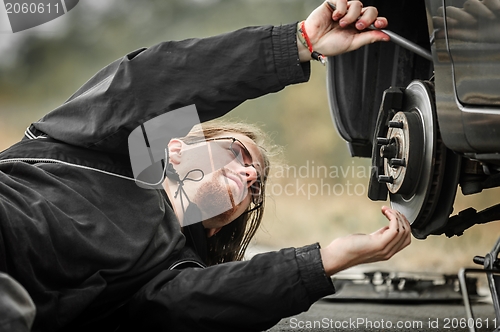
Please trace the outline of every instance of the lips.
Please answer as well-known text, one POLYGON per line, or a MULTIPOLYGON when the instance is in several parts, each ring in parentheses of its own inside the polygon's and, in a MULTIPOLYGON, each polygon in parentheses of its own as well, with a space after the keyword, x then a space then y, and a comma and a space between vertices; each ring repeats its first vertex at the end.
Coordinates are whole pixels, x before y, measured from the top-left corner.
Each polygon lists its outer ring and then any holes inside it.
POLYGON ((236 203, 243 201, 244 197, 246 194, 244 188, 243 180, 238 175, 226 170, 224 173, 225 177, 230 180, 234 182, 236 185, 240 194, 240 200, 236 203))

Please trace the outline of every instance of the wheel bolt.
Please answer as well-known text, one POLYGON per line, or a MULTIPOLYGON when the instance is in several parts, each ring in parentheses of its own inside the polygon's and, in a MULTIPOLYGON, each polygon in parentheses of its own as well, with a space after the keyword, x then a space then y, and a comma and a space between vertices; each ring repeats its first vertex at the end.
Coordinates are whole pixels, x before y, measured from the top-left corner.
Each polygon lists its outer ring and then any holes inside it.
POLYGON ((397 167, 401 166, 405 167, 406 165, 406 161, 403 157, 403 159, 396 158, 392 158, 389 162, 390 166, 393 167, 397 167))
POLYGON ((391 128, 396 128, 403 129, 404 125, 405 124, 401 121, 389 121, 388 125, 390 129, 391 128))
POLYGON ((397 153, 397 146, 394 144, 391 144, 387 145, 383 145, 380 149, 380 155, 384 158, 392 158, 396 157, 397 153))
POLYGON ((393 177, 392 176, 380 175, 378 178, 378 182, 381 183, 388 183, 392 184, 394 181, 393 177))
POLYGON ((390 139, 389 138, 381 137, 377 137, 377 145, 388 145, 390 143, 390 139))

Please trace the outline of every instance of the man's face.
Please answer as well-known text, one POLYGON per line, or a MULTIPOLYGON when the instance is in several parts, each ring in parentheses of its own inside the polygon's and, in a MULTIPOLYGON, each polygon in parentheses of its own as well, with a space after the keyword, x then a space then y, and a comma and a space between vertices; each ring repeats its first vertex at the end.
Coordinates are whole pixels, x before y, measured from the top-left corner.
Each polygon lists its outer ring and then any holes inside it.
MULTIPOLYGON (((204 174, 202 181, 190 183, 192 194, 189 198, 202 210, 203 224, 206 228, 214 229, 220 228, 234 220, 246 210, 252 200, 252 186, 256 187, 256 181, 260 180, 258 175, 263 173, 263 159, 257 146, 251 139, 244 135, 236 133, 225 133, 199 143, 184 145, 181 162, 179 165, 181 177, 191 170, 202 170, 204 174)), ((192 177, 197 178, 196 172, 192 172, 192 177)))
POLYGON ((210 178, 199 186, 199 189, 192 201, 199 207, 206 219, 203 220, 203 225, 207 228, 219 228, 226 225, 235 219, 244 212, 250 203, 250 195, 243 192, 243 187, 244 181, 239 175, 232 173, 227 169, 221 169, 211 174, 210 178))

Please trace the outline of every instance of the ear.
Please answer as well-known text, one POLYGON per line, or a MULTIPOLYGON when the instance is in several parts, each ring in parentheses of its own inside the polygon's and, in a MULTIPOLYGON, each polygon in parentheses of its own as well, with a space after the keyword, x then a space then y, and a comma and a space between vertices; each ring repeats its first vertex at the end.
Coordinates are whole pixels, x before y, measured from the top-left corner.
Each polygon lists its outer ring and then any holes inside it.
POLYGON ((210 228, 206 229, 206 233, 208 238, 212 237, 213 236, 218 233, 221 229, 221 227, 217 228, 210 228))
POLYGON ((177 139, 171 139, 168 145, 170 162, 175 165, 179 164, 181 160, 182 151, 184 144, 181 140, 177 139))

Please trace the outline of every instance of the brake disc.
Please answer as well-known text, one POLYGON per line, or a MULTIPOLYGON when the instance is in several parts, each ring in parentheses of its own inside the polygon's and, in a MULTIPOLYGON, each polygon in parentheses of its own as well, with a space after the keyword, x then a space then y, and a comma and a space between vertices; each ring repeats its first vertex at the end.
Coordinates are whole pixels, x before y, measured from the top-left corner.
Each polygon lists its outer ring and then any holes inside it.
POLYGON ((459 179, 460 165, 460 157, 455 155, 445 147, 440 137, 437 124, 433 88, 431 83, 419 81, 413 81, 404 89, 392 93, 397 95, 402 92, 400 100, 392 96, 392 104, 385 102, 377 123, 377 144, 374 148, 372 158, 376 171, 372 176, 376 176, 378 184, 385 184, 386 188, 377 187, 372 178, 371 184, 372 188, 370 199, 385 199, 387 190, 393 208, 403 213, 411 223, 413 235, 418 238, 424 238, 430 234, 440 234, 438 230, 445 225, 451 212, 459 179))
MULTIPOLYGON (((398 112, 389 123, 389 129, 387 134, 389 138, 402 136, 404 139, 399 140, 401 155, 418 150, 419 160, 415 158, 408 160, 408 168, 403 179, 395 178, 393 183, 411 182, 407 185, 413 189, 411 194, 393 189, 394 184, 388 183, 392 207, 403 213, 410 221, 413 227, 417 227, 427 221, 427 217, 435 207, 435 194, 440 188, 442 177, 442 159, 444 146, 440 141, 438 145, 436 123, 433 99, 427 84, 419 81, 411 82, 404 92, 403 110, 408 114, 417 117, 413 123, 405 123, 406 128, 390 128, 392 122, 399 122, 398 112), (418 142, 412 141, 407 132, 417 138, 418 142), (410 167, 414 168, 412 173, 410 167)), ((384 158, 384 169, 389 172, 387 158, 384 158)))

